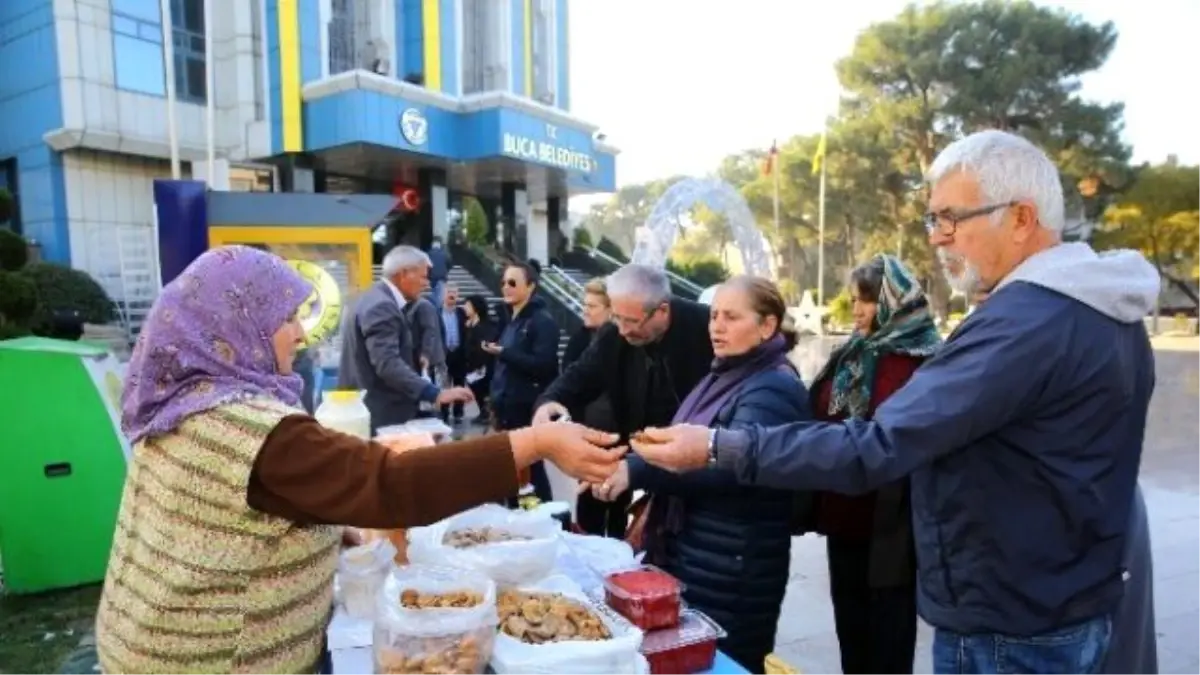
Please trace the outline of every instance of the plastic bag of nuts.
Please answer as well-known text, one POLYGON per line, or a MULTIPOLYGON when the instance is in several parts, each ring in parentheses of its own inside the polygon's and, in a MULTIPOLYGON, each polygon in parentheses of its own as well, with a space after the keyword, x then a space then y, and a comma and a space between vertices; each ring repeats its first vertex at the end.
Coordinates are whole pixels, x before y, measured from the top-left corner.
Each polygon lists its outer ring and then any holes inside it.
POLYGON ((470 674, 483 672, 491 656, 498 619, 496 611, 496 587, 490 579, 476 572, 440 567, 410 565, 394 569, 384 584, 378 599, 373 637, 375 673, 470 674))

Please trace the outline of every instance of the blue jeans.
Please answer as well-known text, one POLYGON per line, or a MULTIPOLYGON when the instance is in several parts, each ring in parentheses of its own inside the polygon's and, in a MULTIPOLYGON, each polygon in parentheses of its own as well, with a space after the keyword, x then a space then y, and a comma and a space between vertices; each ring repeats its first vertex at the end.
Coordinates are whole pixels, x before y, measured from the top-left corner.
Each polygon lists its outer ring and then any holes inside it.
POLYGON ((1021 637, 998 634, 961 634, 943 629, 935 630, 933 649, 933 669, 935 673, 1097 673, 1101 671, 1111 637, 1111 617, 1105 615, 1081 623, 1034 636, 1021 637))

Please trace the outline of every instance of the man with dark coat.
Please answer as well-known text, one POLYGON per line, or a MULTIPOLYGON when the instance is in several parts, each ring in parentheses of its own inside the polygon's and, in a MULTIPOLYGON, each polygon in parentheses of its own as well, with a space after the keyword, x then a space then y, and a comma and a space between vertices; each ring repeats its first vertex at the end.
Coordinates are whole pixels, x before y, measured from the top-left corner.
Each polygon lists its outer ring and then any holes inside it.
POLYGON ((533 424, 550 422, 572 409, 582 409, 603 394, 609 394, 616 430, 624 439, 647 426, 668 426, 681 402, 709 371, 714 357, 711 342, 707 339, 709 307, 672 296, 669 281, 664 270, 639 264, 627 264, 607 278, 612 324, 600 328, 595 338, 581 356, 555 380, 540 398, 533 424))

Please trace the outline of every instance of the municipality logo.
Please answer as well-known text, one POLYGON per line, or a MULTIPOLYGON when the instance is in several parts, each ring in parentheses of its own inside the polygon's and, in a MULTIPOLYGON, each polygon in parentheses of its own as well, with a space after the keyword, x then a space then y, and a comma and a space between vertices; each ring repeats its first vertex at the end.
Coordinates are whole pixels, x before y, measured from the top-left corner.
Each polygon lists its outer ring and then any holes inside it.
POLYGON ((428 120, 421 111, 415 108, 408 108, 401 113, 400 122, 400 128, 402 135, 406 141, 413 145, 420 146, 426 143, 428 136, 428 120))

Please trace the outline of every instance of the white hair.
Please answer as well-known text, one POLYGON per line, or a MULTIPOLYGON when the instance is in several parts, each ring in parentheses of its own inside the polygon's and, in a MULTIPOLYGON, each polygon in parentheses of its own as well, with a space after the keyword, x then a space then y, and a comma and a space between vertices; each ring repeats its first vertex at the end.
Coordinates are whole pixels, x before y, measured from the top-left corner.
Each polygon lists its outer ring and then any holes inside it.
POLYGON ((402 272, 416 268, 431 266, 431 261, 428 255, 416 247, 405 245, 399 245, 388 252, 382 262, 382 275, 389 278, 402 272))
MULTIPOLYGON (((1021 136, 998 130, 985 130, 967 136, 952 143, 937 156, 928 172, 927 179, 931 185, 943 180, 951 171, 957 170, 968 173, 976 179, 985 204, 1001 204, 1016 201, 1030 201, 1036 207, 1041 226, 1056 233, 1063 232, 1065 221, 1064 198, 1058 170, 1043 151, 1021 136)), ((997 215, 993 222, 997 222, 1001 216, 997 215)))
POLYGON ((623 266, 607 277, 606 282, 609 298, 632 297, 640 300, 648 310, 669 301, 672 294, 669 280, 664 269, 640 264, 631 263, 623 266))

